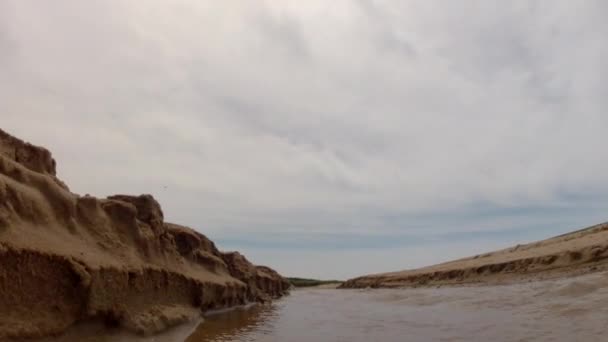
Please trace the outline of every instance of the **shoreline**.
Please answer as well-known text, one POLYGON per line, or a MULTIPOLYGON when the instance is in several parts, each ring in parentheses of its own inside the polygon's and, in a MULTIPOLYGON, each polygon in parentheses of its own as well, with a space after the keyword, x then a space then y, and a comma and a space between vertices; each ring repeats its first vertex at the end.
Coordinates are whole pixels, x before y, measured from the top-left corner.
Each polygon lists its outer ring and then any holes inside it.
POLYGON ((198 312, 196 316, 182 322, 156 334, 145 335, 141 335, 122 327, 109 327, 102 321, 90 321, 78 323, 59 336, 36 339, 31 339, 32 342, 68 342, 72 341, 95 342, 115 341, 122 342, 143 342, 168 341, 183 341, 193 334, 200 325, 205 323, 207 317, 215 316, 239 310, 248 310, 259 305, 266 305, 256 302, 251 302, 246 304, 233 306, 225 308, 209 310, 205 312, 198 312))

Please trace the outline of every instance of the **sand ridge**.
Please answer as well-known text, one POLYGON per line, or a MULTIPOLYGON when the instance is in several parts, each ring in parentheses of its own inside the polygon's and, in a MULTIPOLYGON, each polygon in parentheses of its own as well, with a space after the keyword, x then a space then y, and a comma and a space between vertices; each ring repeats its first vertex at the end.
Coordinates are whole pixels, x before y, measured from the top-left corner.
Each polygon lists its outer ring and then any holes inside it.
POLYGON ((516 246, 497 251, 417 269, 364 276, 348 280, 340 287, 345 288, 407 287, 482 283, 503 283, 579 274, 608 269, 608 223, 602 223, 594 226, 540 241, 516 246))
POLYGON ((123 327, 141 334, 155 333, 192 318, 192 312, 228 307, 254 301, 266 301, 286 293, 290 284, 271 268, 254 265, 237 252, 223 253, 205 236, 190 228, 165 222, 161 206, 151 195, 119 195, 102 198, 74 194, 56 175, 55 161, 48 150, 22 141, 0 130, 0 265, 0 339, 39 337, 60 334, 77 323, 95 320, 123 327))

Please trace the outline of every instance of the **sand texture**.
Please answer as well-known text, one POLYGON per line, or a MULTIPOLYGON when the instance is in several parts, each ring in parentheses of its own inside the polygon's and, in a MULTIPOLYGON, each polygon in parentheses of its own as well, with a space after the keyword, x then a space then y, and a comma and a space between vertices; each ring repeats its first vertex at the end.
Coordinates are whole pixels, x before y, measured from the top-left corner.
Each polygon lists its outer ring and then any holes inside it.
POLYGON ((406 287, 485 283, 492 283, 497 284, 575 275, 608 269, 608 222, 541 241, 512 247, 506 249, 422 268, 389 273, 369 275, 348 280, 340 287, 345 288, 379 288, 406 287))
POLYGON ((56 176, 55 162, 48 150, 24 142, 0 130, 0 266, 0 340, 44 337, 59 334, 78 323, 100 321, 108 325, 122 327, 141 334, 152 334, 191 319, 205 310, 223 308, 255 301, 265 301, 286 293, 289 283, 275 271, 263 266, 255 266, 239 253, 223 253, 205 236, 189 228, 165 222, 160 204, 150 195, 133 196, 119 195, 103 199, 75 194, 56 176))

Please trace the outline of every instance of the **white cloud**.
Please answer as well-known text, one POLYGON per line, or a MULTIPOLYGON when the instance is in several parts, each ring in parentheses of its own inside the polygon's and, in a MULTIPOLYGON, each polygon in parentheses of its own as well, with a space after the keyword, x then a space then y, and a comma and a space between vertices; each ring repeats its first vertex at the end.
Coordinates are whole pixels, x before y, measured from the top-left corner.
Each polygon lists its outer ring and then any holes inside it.
MULTIPOLYGON (((60 174, 76 192, 103 195, 119 192, 151 192, 161 200, 169 218, 217 235, 274 231, 367 233, 408 230, 436 213, 468 211, 478 203, 495 207, 563 206, 583 209, 595 218, 606 206, 585 207, 590 202, 571 198, 600 197, 608 191, 608 158, 601 152, 608 120, 607 82, 605 1, 331 1, 257 1, 237 2, 164 1, 44 2, 8 0, 0 3, 0 108, 3 129, 51 149, 58 160, 60 174)), ((427 229, 432 232, 466 231, 466 221, 454 229, 448 219, 427 229)), ((554 222, 554 216, 536 212, 533 222, 554 222)), ((470 226, 488 221, 470 216, 470 226)), ((508 221, 496 214, 496 223, 508 221)))

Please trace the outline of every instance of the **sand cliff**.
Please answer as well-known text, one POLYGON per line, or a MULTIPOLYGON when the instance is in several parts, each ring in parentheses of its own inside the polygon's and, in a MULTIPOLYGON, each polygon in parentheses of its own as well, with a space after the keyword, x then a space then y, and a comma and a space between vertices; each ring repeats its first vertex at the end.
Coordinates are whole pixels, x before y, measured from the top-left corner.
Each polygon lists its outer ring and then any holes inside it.
POLYGON ((101 320, 109 325, 120 326, 141 334, 149 334, 161 331, 198 315, 204 310, 228 307, 254 301, 265 301, 285 294, 290 284, 271 268, 254 265, 237 252, 223 253, 205 236, 189 228, 165 222, 160 204, 150 195, 133 196, 115 195, 104 199, 74 194, 56 175, 55 162, 48 150, 24 142, 0 130, 0 265, 0 338, 33 338, 60 334, 77 323, 101 320))
POLYGON ((369 275, 351 279, 344 283, 340 288, 382 288, 469 284, 508 283, 574 275, 608 269, 608 222, 541 241, 517 246, 493 252, 417 269, 388 273, 369 275))

